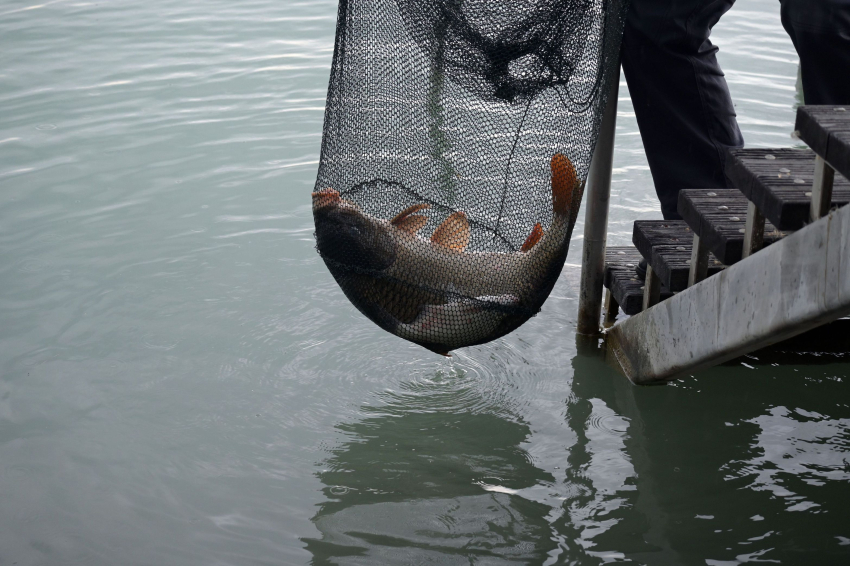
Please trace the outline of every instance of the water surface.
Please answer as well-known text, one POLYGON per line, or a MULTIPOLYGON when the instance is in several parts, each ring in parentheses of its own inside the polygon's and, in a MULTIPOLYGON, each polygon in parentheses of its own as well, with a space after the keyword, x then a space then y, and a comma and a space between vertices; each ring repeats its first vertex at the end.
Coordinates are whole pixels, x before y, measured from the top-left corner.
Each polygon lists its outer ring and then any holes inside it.
MULTIPOLYGON (((574 335, 581 225, 560 282, 540 315, 506 338, 443 359, 380 330, 349 305, 315 252, 309 195, 316 173, 336 11, 335 2, 117 0, 100 2, 6 0, 0 8, 0 402, 0 565, 391 564, 594 564, 617 561, 648 564, 843 563, 850 557, 850 409, 845 385, 850 365, 836 357, 740 360, 665 387, 635 388, 574 335)), ((740 0, 714 33, 749 146, 790 146, 797 93, 797 60, 772 0, 740 0)), ((621 87, 610 240, 613 245, 629 245, 633 219, 660 217, 625 86, 621 87)))

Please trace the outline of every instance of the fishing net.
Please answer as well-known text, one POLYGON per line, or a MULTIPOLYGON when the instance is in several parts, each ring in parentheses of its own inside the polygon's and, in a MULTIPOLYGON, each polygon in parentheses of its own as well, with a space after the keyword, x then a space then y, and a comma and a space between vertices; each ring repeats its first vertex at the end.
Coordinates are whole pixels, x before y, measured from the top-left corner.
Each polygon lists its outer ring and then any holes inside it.
POLYGON ((319 170, 313 198, 317 248, 334 278, 355 307, 384 329, 439 353, 492 340, 514 330, 539 311, 563 269, 609 87, 616 75, 626 2, 603 0, 340 0, 319 170))

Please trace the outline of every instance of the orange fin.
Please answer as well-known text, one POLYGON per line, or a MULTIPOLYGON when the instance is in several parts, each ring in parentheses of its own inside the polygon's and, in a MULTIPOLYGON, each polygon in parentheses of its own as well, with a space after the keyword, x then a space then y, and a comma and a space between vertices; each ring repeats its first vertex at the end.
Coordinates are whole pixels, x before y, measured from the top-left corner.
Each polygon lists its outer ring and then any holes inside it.
POLYGON ((558 215, 566 216, 569 211, 572 199, 572 195, 573 191, 577 185, 577 173, 572 163, 567 157, 560 153, 556 153, 552 158, 550 164, 552 175, 553 212, 558 215))
POLYGON ((397 229, 407 232, 411 234, 415 234, 424 227, 428 219, 426 216, 413 214, 407 216, 400 220, 392 222, 397 229))
POLYGON ((536 223, 534 227, 524 243, 521 248, 521 252, 526 252, 532 249, 540 240, 544 234, 544 232, 540 223, 536 223))
POLYGON ((326 188, 311 194, 312 198, 313 210, 336 204, 340 204, 341 200, 340 193, 334 189, 330 188, 326 188))
POLYGON ((463 252, 468 245, 470 237, 470 232, 469 223, 465 214, 461 210, 452 214, 436 229, 431 238, 432 243, 445 248, 450 251, 459 252, 463 252))
POLYGON ((417 204, 409 207, 405 209, 395 216, 390 222, 391 224, 396 225, 401 222, 407 217, 412 214, 421 210, 430 208, 430 204, 417 204))
POLYGON ((413 213, 430 208, 430 205, 422 203, 410 206, 402 211, 393 218, 390 223, 400 230, 405 231, 411 234, 416 234, 427 222, 427 217, 413 213))

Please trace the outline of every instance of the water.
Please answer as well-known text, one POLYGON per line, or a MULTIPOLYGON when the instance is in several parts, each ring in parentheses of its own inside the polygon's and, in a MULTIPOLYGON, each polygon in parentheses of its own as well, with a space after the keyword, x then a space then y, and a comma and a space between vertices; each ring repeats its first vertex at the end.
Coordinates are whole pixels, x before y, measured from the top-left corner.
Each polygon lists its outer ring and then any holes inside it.
MULTIPOLYGON (((741 360, 666 387, 636 388, 574 338, 580 237, 576 238, 561 281, 539 317, 497 343, 463 350, 448 361, 384 333, 352 309, 313 250, 309 195, 315 176, 335 17, 334 2, 116 0, 106 3, 6 0, 0 8, 0 435, 0 565, 189 565, 438 563, 442 564, 559 563, 733 564, 750 561, 835 564, 850 558, 850 416, 845 387, 850 365, 836 357, 741 360)), ((773 0, 742 0, 718 25, 715 35, 749 146, 789 146, 796 101, 797 61, 773 0)), ((611 230, 612 244, 629 244, 633 219, 659 217, 627 93, 622 87, 611 230)))

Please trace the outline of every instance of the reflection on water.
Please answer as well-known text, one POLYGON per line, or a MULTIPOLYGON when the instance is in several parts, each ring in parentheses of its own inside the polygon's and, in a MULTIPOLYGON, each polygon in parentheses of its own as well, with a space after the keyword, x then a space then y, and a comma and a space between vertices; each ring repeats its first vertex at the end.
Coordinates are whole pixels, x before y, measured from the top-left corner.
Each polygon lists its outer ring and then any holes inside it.
MULTIPOLYGON (((615 376, 611 380, 600 379, 602 372, 581 372, 582 357, 576 357, 573 390, 577 396, 597 397, 630 423, 625 449, 637 475, 633 512, 625 514, 626 522, 631 521, 647 547, 633 549, 633 558, 653 564, 709 563, 726 564, 758 560, 805 564, 808 552, 817 552, 826 564, 850 557, 848 533, 850 529, 850 510, 846 505, 850 468, 846 461, 850 410, 842 377, 835 377, 834 370, 845 371, 845 365, 822 366, 820 375, 790 383, 786 377, 753 376, 753 370, 741 365, 715 368, 696 380, 687 380, 666 387, 634 388, 615 376)), ((785 368, 793 373, 803 369, 785 368)))
POLYGON ((323 491, 327 499, 313 519, 323 538, 305 541, 319 564, 350 557, 352 563, 424 563, 467 564, 473 559, 503 558, 523 562, 542 562, 553 547, 548 520, 549 506, 518 496, 518 490, 552 484, 552 476, 534 465, 519 445, 531 435, 527 425, 490 414, 420 412, 415 408, 395 407, 394 414, 375 416, 341 428, 351 439, 333 452, 319 476, 326 487, 323 491))
POLYGON ((555 546, 549 524, 550 506, 528 497, 527 492, 551 492, 555 477, 535 465, 531 456, 522 446, 532 434, 528 424, 497 396, 482 395, 480 380, 464 372, 438 373, 434 377, 404 383, 399 390, 380 393, 381 406, 362 408, 363 419, 337 426, 345 441, 331 450, 319 473, 325 498, 313 520, 322 537, 304 539, 317 564, 336 563, 428 563, 467 564, 472 560, 487 562, 500 558, 523 563, 541 563, 555 546))
POLYGON ((480 403, 477 411, 440 411, 452 397, 454 383, 437 378, 427 390, 417 381, 409 395, 393 395, 382 407, 364 407, 362 420, 338 425, 344 439, 319 465, 324 498, 312 520, 321 535, 303 539, 316 564, 435 563, 457 564, 633 562, 651 564, 735 564, 747 562, 804 563, 815 550, 826 565, 850 557, 850 511, 846 507, 850 408, 837 401, 845 390, 841 379, 825 375, 798 387, 776 388, 775 379, 752 379, 748 367, 728 367, 707 379, 663 387, 634 388, 615 372, 595 345, 582 346, 572 361, 573 377, 564 412, 571 434, 563 434, 559 449, 568 452, 564 471, 547 457, 532 458, 523 446, 538 440, 531 424, 497 406, 480 403), (819 390, 807 400, 800 392, 808 386, 819 390))

